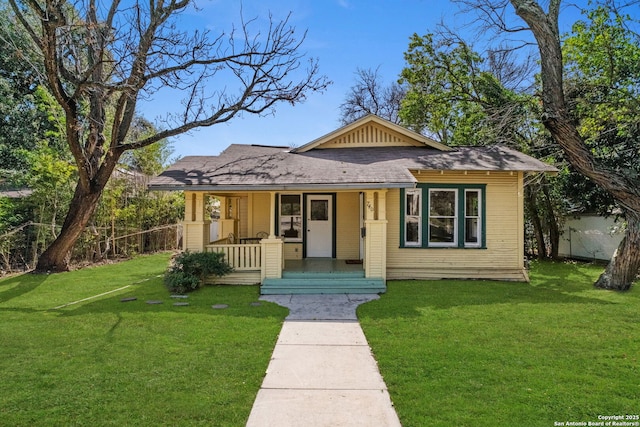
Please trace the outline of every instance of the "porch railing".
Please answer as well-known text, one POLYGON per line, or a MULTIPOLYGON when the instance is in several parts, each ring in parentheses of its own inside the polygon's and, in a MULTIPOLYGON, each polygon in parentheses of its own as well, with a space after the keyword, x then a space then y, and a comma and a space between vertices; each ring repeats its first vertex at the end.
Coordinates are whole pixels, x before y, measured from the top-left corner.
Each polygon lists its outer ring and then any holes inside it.
POLYGON ((206 251, 211 252, 220 252, 225 254, 225 261, 229 263, 236 271, 250 271, 261 270, 261 244, 239 244, 213 243, 215 244, 206 245, 206 251))

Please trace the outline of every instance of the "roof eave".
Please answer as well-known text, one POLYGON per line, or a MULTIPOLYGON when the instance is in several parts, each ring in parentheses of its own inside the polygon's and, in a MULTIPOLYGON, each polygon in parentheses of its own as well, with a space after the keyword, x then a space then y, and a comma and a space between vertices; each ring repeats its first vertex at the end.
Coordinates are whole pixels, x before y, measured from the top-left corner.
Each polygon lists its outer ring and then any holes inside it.
POLYGON ((161 184, 148 186, 149 190, 154 191, 212 191, 295 191, 318 190, 359 190, 389 188, 411 188, 415 187, 415 182, 390 182, 368 183, 351 183, 329 184, 325 183, 309 184, 300 184, 296 183, 284 184, 243 185, 165 185, 161 184))

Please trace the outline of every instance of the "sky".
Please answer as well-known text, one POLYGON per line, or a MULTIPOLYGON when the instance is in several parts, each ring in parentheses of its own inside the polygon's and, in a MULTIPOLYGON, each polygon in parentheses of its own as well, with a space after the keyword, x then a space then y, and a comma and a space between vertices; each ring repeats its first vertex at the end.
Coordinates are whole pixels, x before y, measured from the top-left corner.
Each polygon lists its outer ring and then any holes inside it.
MULTIPOLYGON (((274 113, 264 116, 245 115, 233 118, 230 122, 200 129, 171 139, 175 158, 190 155, 217 155, 231 144, 253 144, 287 146, 301 146, 340 127, 340 105, 355 82, 357 69, 375 69, 387 84, 397 79, 404 65, 403 53, 407 50, 410 36, 415 33, 423 35, 434 31, 438 23, 445 21, 450 27, 461 28, 470 16, 459 14, 455 5, 445 0, 247 0, 243 2, 224 0, 198 0, 198 10, 191 10, 180 20, 180 24, 195 28, 207 28, 214 32, 229 28, 231 22, 239 23, 241 7, 244 17, 257 17, 260 22, 266 22, 270 12, 276 20, 284 19, 291 12, 290 24, 294 26, 297 34, 307 33, 302 49, 308 57, 317 58, 321 73, 333 82, 324 93, 311 93, 303 103, 277 105, 274 113)), ((159 96, 140 104, 140 113, 151 121, 162 115, 178 100, 159 96)))

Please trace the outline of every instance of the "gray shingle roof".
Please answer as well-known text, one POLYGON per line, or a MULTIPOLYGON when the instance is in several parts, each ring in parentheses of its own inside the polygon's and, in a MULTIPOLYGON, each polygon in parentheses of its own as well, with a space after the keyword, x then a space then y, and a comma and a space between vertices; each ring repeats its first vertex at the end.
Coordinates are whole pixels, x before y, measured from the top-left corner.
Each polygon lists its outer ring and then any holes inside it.
POLYGON ((412 187, 416 181, 409 170, 504 171, 555 172, 555 168, 517 151, 501 146, 475 147, 459 147, 454 151, 442 151, 426 147, 371 147, 331 149, 316 149, 301 153, 291 153, 280 147, 270 147, 233 144, 218 156, 191 156, 183 158, 150 182, 149 188, 159 190, 195 188, 206 190, 246 190, 271 189, 276 190, 322 188, 377 188, 412 187))

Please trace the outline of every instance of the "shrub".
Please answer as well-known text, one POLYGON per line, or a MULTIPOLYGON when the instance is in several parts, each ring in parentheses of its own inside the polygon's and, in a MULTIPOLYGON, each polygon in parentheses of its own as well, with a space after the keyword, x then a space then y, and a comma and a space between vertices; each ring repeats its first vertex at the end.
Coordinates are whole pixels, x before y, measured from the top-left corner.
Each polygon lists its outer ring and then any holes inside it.
POLYGON ((179 293, 184 293, 192 291, 202 286, 206 277, 210 275, 214 275, 220 277, 233 271, 232 267, 224 261, 224 254, 211 252, 190 252, 186 251, 174 257, 172 264, 166 272, 164 276, 164 283, 170 292, 179 293))

